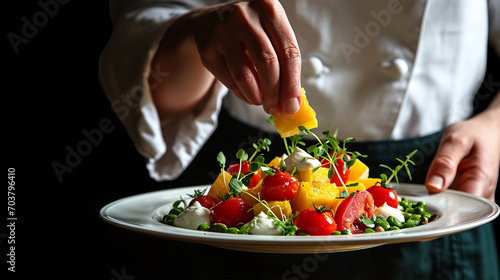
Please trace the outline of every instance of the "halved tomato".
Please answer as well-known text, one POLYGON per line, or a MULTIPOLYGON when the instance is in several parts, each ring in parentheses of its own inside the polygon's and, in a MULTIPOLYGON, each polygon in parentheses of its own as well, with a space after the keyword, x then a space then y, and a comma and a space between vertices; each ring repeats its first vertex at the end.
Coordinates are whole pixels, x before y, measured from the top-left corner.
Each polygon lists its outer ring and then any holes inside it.
POLYGON ((373 196, 367 191, 362 191, 356 193, 352 195, 347 198, 339 205, 335 214, 335 221, 337 225, 337 230, 341 231, 345 229, 349 229, 352 234, 363 233, 365 230, 356 223, 357 219, 364 216, 372 219, 375 208, 373 196))

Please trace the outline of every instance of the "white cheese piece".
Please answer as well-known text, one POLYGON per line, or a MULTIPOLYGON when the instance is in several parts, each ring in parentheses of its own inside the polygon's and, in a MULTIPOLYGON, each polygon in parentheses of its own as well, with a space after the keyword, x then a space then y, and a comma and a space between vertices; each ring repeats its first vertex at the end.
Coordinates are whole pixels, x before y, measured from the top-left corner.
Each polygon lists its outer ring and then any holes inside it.
POLYGON ((200 224, 205 224, 210 225, 210 210, 204 207, 197 201, 196 201, 181 213, 174 222, 174 226, 190 229, 197 229, 200 224))
POLYGON ((385 202, 381 207, 376 208, 374 211, 374 215, 386 221, 389 216, 393 216, 397 219, 403 223, 405 222, 404 216, 400 210, 387 205, 385 202))
POLYGON ((255 235, 282 235, 282 233, 280 229, 274 224, 274 220, 269 218, 264 212, 261 212, 251 221, 246 224, 246 226, 250 228, 249 233, 255 235))
POLYGON ((321 162, 315 158, 314 158, 308 153, 300 148, 297 148, 284 160, 286 165, 286 171, 290 173, 292 172, 295 167, 298 171, 300 171, 309 169, 313 169, 318 167, 321 166, 321 162))

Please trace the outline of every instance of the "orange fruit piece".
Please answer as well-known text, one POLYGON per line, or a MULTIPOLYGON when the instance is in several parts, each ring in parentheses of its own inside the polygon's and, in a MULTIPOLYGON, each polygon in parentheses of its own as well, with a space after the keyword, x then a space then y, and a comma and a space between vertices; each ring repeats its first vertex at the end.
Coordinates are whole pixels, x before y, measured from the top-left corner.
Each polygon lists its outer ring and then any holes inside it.
POLYGON ((286 220, 290 217, 292 213, 292 209, 289 201, 285 200, 286 201, 267 201, 268 206, 261 204, 263 203, 259 203, 253 206, 253 211, 255 216, 262 212, 267 213, 270 209, 278 219, 282 220, 286 220))
POLYGON ((212 185, 207 195, 212 197, 216 199, 219 203, 221 201, 220 197, 229 192, 229 182, 233 176, 226 172, 227 171, 222 171, 212 185))
POLYGON ((261 199, 260 197, 261 195, 260 194, 262 190, 262 179, 263 181, 262 177, 261 179, 257 185, 255 187, 247 189, 246 192, 241 193, 241 198, 248 204, 252 207, 259 202, 257 199, 261 199))
POLYGON ((368 189, 373 186, 377 184, 378 183, 380 183, 381 179, 379 178, 368 178, 364 179, 359 179, 354 182, 356 182, 361 183, 366 186, 366 189, 368 189))
POLYGON ((304 89, 302 87, 302 105, 299 110, 296 114, 288 114, 284 112, 280 109, 272 114, 275 127, 282 138, 284 138, 300 133, 299 126, 303 126, 308 129, 316 128, 318 124, 315 111, 311 108, 307 99, 305 93, 304 89))
POLYGON ((351 170, 351 175, 349 180, 352 181, 356 181, 359 179, 367 179, 369 175, 369 167, 362 162, 361 160, 357 159, 356 159, 355 163, 352 165, 351 170))
POLYGON ((339 194, 338 188, 334 184, 330 183, 314 182, 301 182, 301 186, 292 200, 291 203, 293 211, 301 211, 305 209, 312 208, 315 206, 324 206, 328 209, 330 209, 337 204, 335 201, 339 194))

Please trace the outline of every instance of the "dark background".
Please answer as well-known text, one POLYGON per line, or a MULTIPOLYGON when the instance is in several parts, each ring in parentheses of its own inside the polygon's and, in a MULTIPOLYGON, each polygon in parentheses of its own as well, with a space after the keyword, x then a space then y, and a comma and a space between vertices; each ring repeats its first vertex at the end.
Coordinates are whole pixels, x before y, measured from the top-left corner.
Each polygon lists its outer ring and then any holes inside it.
MULTIPOLYGON (((188 253, 195 249, 193 244, 176 243, 132 234, 107 225, 98 216, 99 210, 109 202, 135 194, 176 186, 209 183, 210 178, 191 169, 190 176, 183 176, 180 181, 171 183, 156 183, 148 177, 143 160, 137 153, 123 128, 113 112, 98 82, 97 67, 100 53, 110 35, 111 25, 108 15, 107 1, 70 1, 57 4, 57 11, 43 17, 43 8, 35 1, 24 1, 16 4, 9 3, 3 34, 4 60, 3 102, 6 113, 3 136, 6 168, 13 167, 16 171, 16 276, 35 278, 66 279, 153 279, 152 275, 159 271, 168 279, 179 273, 178 265, 193 257, 188 253), (21 36, 24 18, 33 23, 35 19, 39 21, 39 25, 25 44, 20 45, 16 54, 6 34, 15 33, 21 36), (53 169, 55 162, 67 165, 68 154, 79 147, 88 153, 80 158, 71 158, 74 166, 59 179, 53 169), (81 143, 88 141, 86 134, 99 130, 102 122, 107 122, 107 131, 101 130, 102 138, 89 147, 81 143), (145 253, 159 246, 153 254, 145 253)), ((488 79, 497 83, 495 91, 490 90, 494 83, 489 83, 482 87, 476 107, 479 111, 498 88, 498 71, 488 79)), ((233 252, 197 245, 196 254, 200 257, 209 257, 214 250, 230 259, 233 252)), ((0 234, 2 260, 7 253, 7 229, 2 227, 0 234)), ((252 263, 259 260, 259 254, 248 254, 241 261, 252 263)), ((6 272, 7 264, 2 261, 1 270, 6 272)), ((298 264, 304 257, 297 257, 298 264)), ((7 279, 14 279, 10 272, 7 279)), ((219 135, 226 136, 223 130, 219 135)))

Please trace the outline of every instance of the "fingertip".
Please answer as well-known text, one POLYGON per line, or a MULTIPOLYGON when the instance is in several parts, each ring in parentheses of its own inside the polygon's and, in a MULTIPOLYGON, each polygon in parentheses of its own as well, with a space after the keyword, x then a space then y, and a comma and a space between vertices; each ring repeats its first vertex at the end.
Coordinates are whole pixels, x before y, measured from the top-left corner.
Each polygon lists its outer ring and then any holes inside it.
POLYGON ((426 188, 431 192, 440 192, 443 190, 443 186, 444 180, 441 176, 435 175, 431 175, 426 181, 426 188))

